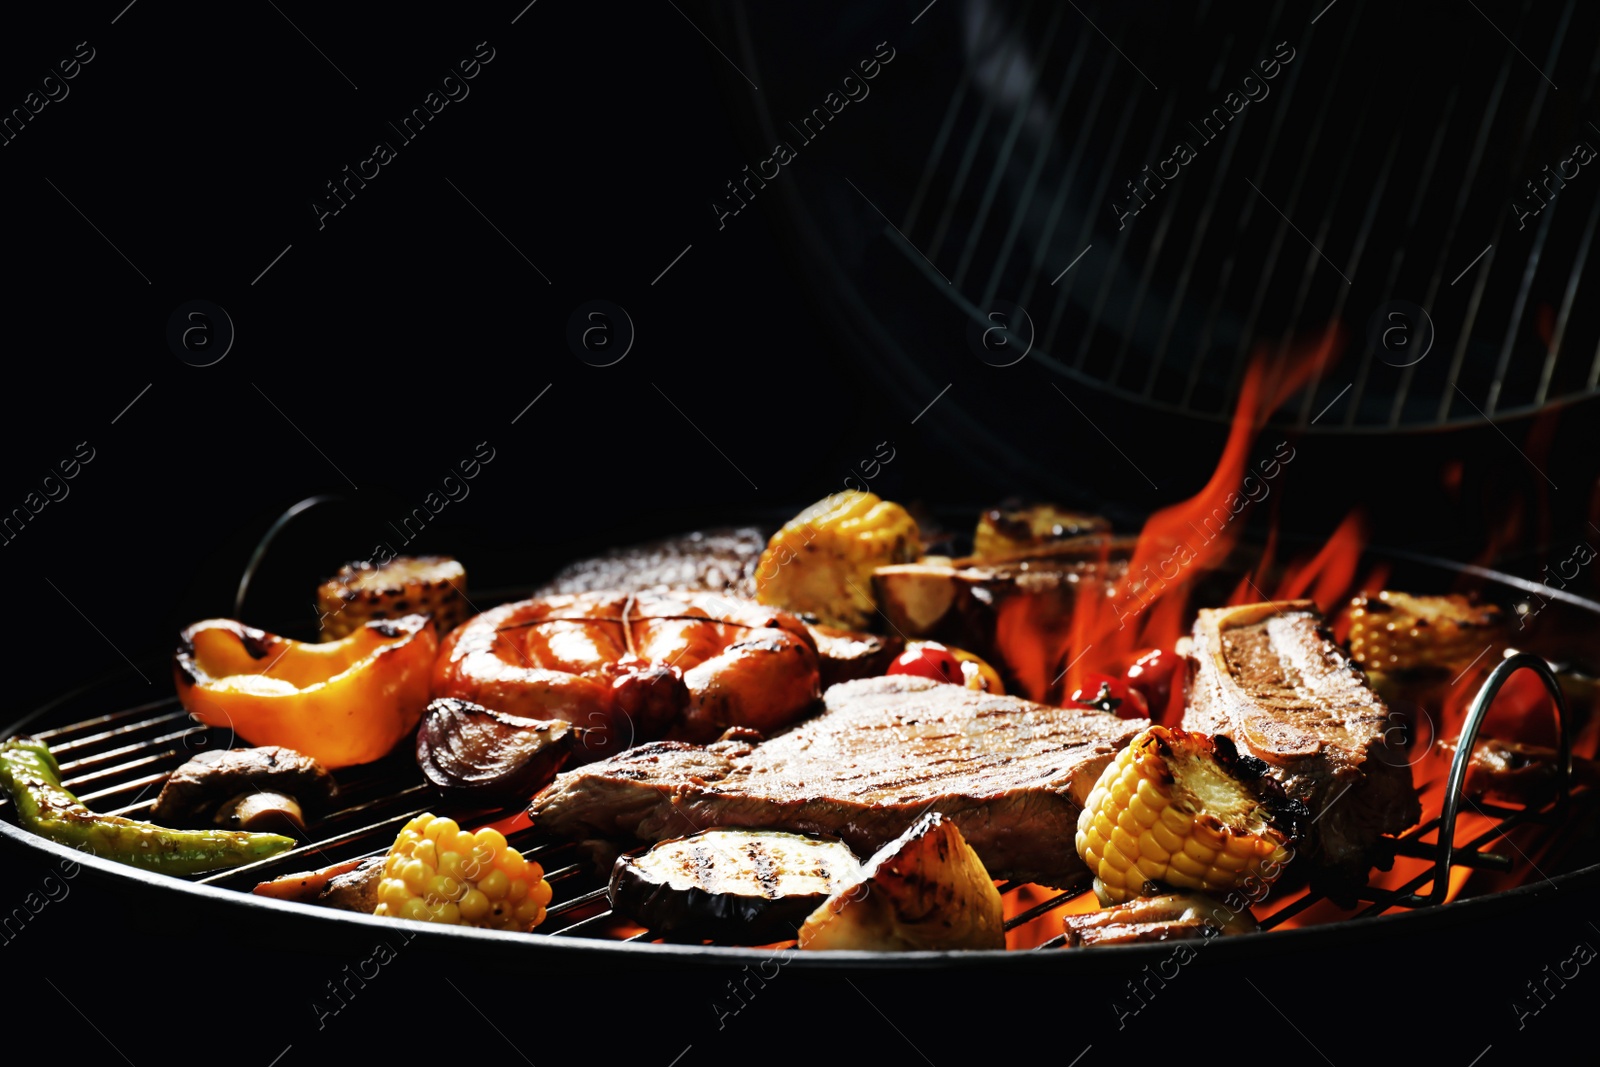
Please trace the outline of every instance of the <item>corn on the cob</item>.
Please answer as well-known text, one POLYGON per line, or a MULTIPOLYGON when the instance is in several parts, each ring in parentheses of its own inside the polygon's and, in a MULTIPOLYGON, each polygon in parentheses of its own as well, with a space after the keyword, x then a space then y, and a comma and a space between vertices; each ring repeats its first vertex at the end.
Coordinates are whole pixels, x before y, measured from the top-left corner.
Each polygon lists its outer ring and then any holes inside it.
POLYGON ((826 625, 862 630, 877 612, 871 594, 873 573, 876 567, 913 561, 923 552, 917 523, 904 508, 868 492, 847 491, 824 498, 788 522, 772 537, 759 562, 756 575, 757 598, 761 603, 798 613, 814 615, 826 625))
POLYGON ((371 620, 396 618, 411 614, 431 614, 441 637, 470 615, 466 592, 466 572, 460 562, 445 556, 398 557, 378 565, 366 561, 347 564, 318 588, 317 597, 321 615, 320 640, 329 641, 341 639, 371 620))
POLYGON ((454 820, 423 814, 408 822, 387 855, 374 915, 505 930, 530 931, 543 921, 552 892, 539 863, 528 860, 507 844, 503 835, 489 827, 470 833, 462 830, 454 820))
POLYGON ((1365 668, 1384 671, 1449 668, 1471 661, 1503 632, 1503 614, 1497 606, 1473 604, 1465 595, 1421 596, 1386 590, 1376 596, 1357 596, 1351 603, 1349 641, 1351 657, 1365 668))
POLYGON ((1078 821, 1076 849, 1095 877, 1095 889, 1103 905, 1118 903, 1146 894, 1150 882, 1197 890, 1228 890, 1241 885, 1248 876, 1270 883, 1288 858, 1287 837, 1269 824, 1261 799, 1218 760, 1215 744, 1210 737, 1155 725, 1138 736, 1107 767, 1092 790, 1078 821))

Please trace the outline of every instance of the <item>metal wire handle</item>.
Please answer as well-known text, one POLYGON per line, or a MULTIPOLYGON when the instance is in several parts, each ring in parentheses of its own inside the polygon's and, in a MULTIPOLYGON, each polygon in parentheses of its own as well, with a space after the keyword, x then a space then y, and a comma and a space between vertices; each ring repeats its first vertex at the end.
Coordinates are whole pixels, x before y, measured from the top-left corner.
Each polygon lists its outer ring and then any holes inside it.
POLYGON ((1564 697, 1557 678, 1543 658, 1532 653, 1522 652, 1505 659, 1492 671, 1479 690, 1468 711, 1452 762, 1438 831, 1439 855, 1431 888, 1425 900, 1431 904, 1442 903, 1448 887, 1448 878, 1455 852, 1454 831, 1464 791, 1465 779, 1480 726, 1497 694, 1512 674, 1521 669, 1531 669, 1540 677, 1555 704, 1559 734, 1557 776, 1557 810, 1567 802, 1571 780, 1571 742, 1569 717, 1564 697))
POLYGON ((242 620, 244 616, 244 605, 250 584, 272 543, 281 530, 300 514, 323 503, 343 501, 345 497, 339 494, 321 494, 302 499, 283 512, 268 529, 255 548, 242 574, 237 590, 233 608, 234 618, 242 620))

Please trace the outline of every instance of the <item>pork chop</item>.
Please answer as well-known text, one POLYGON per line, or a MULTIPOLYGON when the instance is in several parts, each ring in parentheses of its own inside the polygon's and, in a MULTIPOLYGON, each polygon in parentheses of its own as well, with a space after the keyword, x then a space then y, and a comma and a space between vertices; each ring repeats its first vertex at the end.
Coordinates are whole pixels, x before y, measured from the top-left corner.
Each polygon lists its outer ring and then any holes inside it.
POLYGON ((1193 631, 1189 697, 1182 725, 1187 729, 1230 737, 1241 751, 1263 760, 1288 795, 1310 808, 1297 851, 1323 866, 1364 875, 1379 835, 1402 831, 1416 823, 1421 815, 1406 752, 1399 744, 1401 722, 1369 686, 1360 667, 1352 662, 1325 631, 1315 605, 1307 600, 1201 610, 1193 631))

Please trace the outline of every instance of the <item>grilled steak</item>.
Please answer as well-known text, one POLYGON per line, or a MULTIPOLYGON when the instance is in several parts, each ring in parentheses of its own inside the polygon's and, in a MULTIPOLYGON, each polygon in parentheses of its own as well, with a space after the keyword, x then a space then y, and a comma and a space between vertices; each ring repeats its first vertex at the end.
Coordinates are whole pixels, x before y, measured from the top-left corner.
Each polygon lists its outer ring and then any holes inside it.
POLYGON ((670 742, 653 742, 557 777, 529 805, 539 831, 556 838, 654 841, 683 836, 714 826, 767 828, 836 835, 865 857, 901 834, 925 811, 938 811, 953 821, 993 875, 1062 886, 1086 871, 1073 846, 1076 823, 1086 796, 1113 755, 1149 723, 1087 710, 1055 708, 908 675, 850 681, 828 689, 824 714, 767 742, 730 737, 706 748, 670 742))
POLYGON ((1201 610, 1195 626, 1190 665, 1190 688, 1184 728, 1229 736, 1242 751, 1264 760, 1287 793, 1311 810, 1296 851, 1319 865, 1364 875, 1378 836, 1403 830, 1417 822, 1421 813, 1404 749, 1385 747, 1386 730, 1396 725, 1381 699, 1368 687, 1365 677, 1324 630, 1314 604, 1307 600, 1201 610))
POLYGON ((759 558, 768 543, 765 534, 753 527, 712 529, 608 551, 600 555, 569 564, 532 595, 536 598, 563 593, 578 593, 607 590, 668 592, 677 589, 691 589, 750 599, 755 598, 754 577, 759 558))

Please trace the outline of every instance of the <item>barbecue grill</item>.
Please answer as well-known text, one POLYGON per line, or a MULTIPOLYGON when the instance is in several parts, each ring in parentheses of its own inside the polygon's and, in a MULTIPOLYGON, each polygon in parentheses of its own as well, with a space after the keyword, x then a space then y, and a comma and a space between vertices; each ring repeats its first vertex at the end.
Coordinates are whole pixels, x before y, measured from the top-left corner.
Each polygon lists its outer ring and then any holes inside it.
MULTIPOLYGON (((822 309, 889 395, 902 395, 911 414, 939 394, 928 419, 969 446, 955 457, 981 478, 1001 477, 1100 507, 1183 473, 1198 482, 1200 458, 1139 448, 1136 428, 1166 418, 1174 436, 1203 440, 1233 412, 1249 359, 1305 351, 1333 338, 1312 376, 1279 409, 1274 426, 1300 434, 1341 438, 1339 465, 1379 481, 1400 437, 1416 471, 1445 451, 1467 456, 1506 448, 1497 424, 1593 401, 1600 373, 1600 311, 1579 296, 1593 279, 1600 196, 1584 171, 1540 202, 1529 191, 1586 139, 1596 146, 1597 12, 1577 3, 1508 5, 1340 3, 1321 13, 1296 5, 1057 4, 960 0, 926 10, 865 12, 824 32, 797 11, 736 6, 722 20, 736 60, 763 88, 754 94, 728 69, 728 103, 750 117, 752 159, 789 140, 804 156, 758 194, 788 217, 793 244, 826 294, 822 309), (821 133, 801 144, 793 127, 828 87, 817 72, 845 69, 885 38, 899 54, 821 133), (1012 434, 1015 425, 1077 427, 1086 417, 1125 454, 1087 465, 1076 434, 1012 434), (1254 71, 1251 100, 1217 132, 1202 121, 1254 71), (1258 66, 1282 41, 1295 56, 1263 84, 1258 66), (1196 152, 1177 174, 1160 165, 1181 141, 1196 152), (1146 206, 1119 219, 1137 189, 1146 206)), ((1559 455, 1534 461, 1558 485, 1566 482, 1550 464, 1577 463, 1559 455)))
MULTIPOLYGON (((1349 891, 1336 904, 1305 883, 1273 894, 1255 909, 1266 933, 1219 942, 1230 953, 1268 944, 1316 946, 1360 928, 1425 919, 1470 921, 1477 912, 1525 907, 1526 889, 1542 884, 1600 886, 1600 854, 1568 815, 1591 802, 1590 790, 1571 788, 1564 774, 1553 798, 1541 807, 1508 807, 1465 798, 1462 786, 1471 739, 1500 686, 1517 670, 1538 673, 1561 707, 1562 758, 1570 751, 1569 719, 1560 687, 1542 657, 1593 669, 1578 655, 1600 630, 1600 604, 1495 572, 1402 553, 1374 553, 1394 565, 1397 581, 1412 588, 1439 588, 1463 581, 1488 581, 1487 595, 1510 601, 1539 592, 1552 598, 1526 651, 1501 663, 1485 681, 1470 710, 1442 804, 1424 812, 1424 822, 1386 843, 1397 878, 1349 891), (1441 905, 1453 875, 1511 872, 1516 867, 1532 885, 1484 894, 1441 905), (1459 822, 1463 811, 1478 818, 1469 833, 1459 822), (1318 908, 1328 913, 1314 925, 1300 922, 1318 908), (1545 864, 1534 865, 1527 852, 1544 848, 1545 864), (1520 846, 1505 835, 1528 834, 1520 846)), ((0 835, 26 848, 58 854, 112 876, 145 883, 167 893, 202 895, 245 917, 255 909, 287 910, 305 918, 393 930, 393 921, 249 895, 255 884, 287 873, 384 853, 407 820, 427 810, 472 826, 507 818, 518 810, 463 809, 445 804, 422 778, 407 744, 380 762, 340 772, 340 807, 317 822, 301 846, 270 859, 229 871, 180 880, 77 854, 20 830, 8 818, 0 819, 0 835)), ((4 729, 3 737, 26 731, 45 740, 59 758, 65 785, 96 811, 145 818, 169 772, 199 752, 233 746, 232 731, 199 725, 172 698, 121 705, 129 686, 104 682, 67 695, 4 729)), ((766 959, 785 946, 745 947, 676 941, 640 928, 609 910, 604 877, 575 845, 538 843, 528 828, 509 834, 510 843, 543 865, 554 892, 546 920, 532 936, 451 927, 422 927, 423 937, 468 940, 490 951, 546 952, 723 964, 766 959)), ((803 968, 922 963, 933 957, 950 964, 993 963, 1029 955, 1050 957, 1052 966, 1077 967, 1087 957, 1160 946, 1062 949, 1061 916, 1094 907, 1087 875, 1080 883, 1050 891, 1006 882, 1007 931, 1037 951, 926 953, 797 953, 792 960, 803 968)), ((476 594, 479 606, 517 597, 519 590, 476 594)), ((164 678, 167 664, 146 668, 164 678)))

